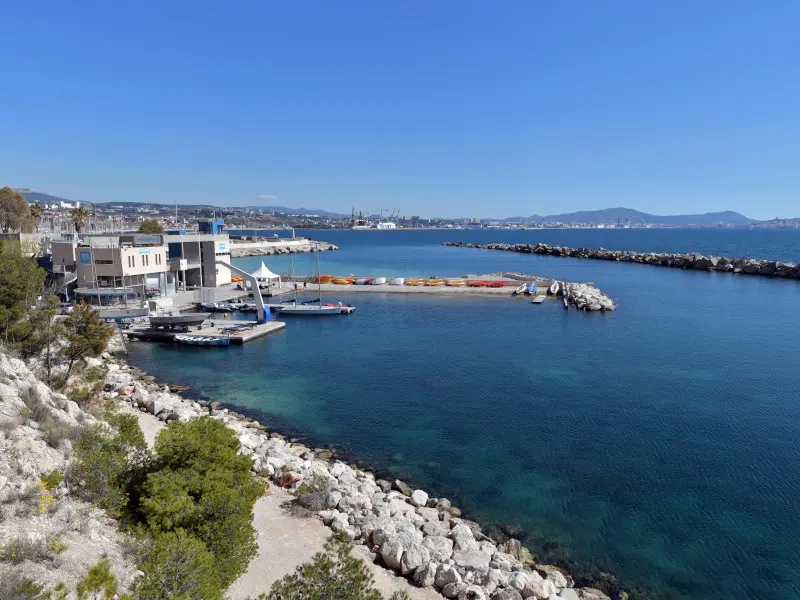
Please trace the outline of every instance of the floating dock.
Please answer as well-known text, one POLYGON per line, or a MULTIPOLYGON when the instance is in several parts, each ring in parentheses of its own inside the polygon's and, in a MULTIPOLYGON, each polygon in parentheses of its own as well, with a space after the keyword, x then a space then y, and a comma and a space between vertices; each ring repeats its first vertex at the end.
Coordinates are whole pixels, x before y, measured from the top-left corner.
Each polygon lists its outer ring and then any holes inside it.
POLYGON ((201 328, 193 328, 188 331, 161 329, 155 329, 148 326, 135 326, 122 332, 126 336, 130 338, 150 341, 169 342, 174 340, 175 335, 182 334, 187 334, 220 338, 230 337, 231 344, 242 344, 262 337, 285 328, 287 323, 278 321, 271 321, 261 324, 256 324, 255 321, 237 320, 219 318, 206 321, 201 328), (238 326, 248 326, 240 331, 225 331, 238 326))

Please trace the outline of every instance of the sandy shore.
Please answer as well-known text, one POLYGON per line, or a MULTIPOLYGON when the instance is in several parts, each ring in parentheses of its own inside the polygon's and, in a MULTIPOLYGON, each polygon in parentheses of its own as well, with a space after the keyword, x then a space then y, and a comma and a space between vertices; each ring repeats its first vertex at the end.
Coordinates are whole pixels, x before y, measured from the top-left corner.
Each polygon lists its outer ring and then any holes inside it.
MULTIPOLYGON (((298 517, 290 511, 289 504, 294 496, 282 488, 271 485, 267 495, 257 500, 254 509, 253 525, 257 532, 258 540, 258 554, 251 562, 246 572, 228 590, 227 597, 231 600, 243 600, 267 592, 274 582, 293 572, 300 565, 310 561, 314 554, 322 550, 324 543, 332 532, 316 517, 308 518, 298 517)), ((406 580, 379 566, 372 563, 372 557, 366 547, 360 545, 353 548, 353 553, 364 561, 375 578, 376 588, 387 598, 396 591, 405 591, 412 600, 441 600, 442 596, 432 588, 416 588, 406 580)), ((119 411, 135 414, 148 445, 151 449, 159 432, 165 428, 165 424, 151 414, 134 410, 122 403, 119 411)))

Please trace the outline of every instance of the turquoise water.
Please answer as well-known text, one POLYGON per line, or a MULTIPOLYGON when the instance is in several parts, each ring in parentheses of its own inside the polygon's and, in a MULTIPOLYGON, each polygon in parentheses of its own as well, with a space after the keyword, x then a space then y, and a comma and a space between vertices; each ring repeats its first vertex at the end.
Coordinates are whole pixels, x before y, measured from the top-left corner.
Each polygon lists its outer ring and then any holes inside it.
MULTIPOLYGON (((528 531, 526 542, 544 560, 566 559, 611 570, 623 580, 651 588, 666 599, 791 598, 800 597, 800 458, 795 448, 800 432, 797 282, 656 268, 647 266, 440 247, 440 239, 550 242, 595 247, 691 251, 799 260, 800 232, 649 230, 619 240, 611 234, 632 232, 580 232, 519 232, 317 232, 316 237, 342 245, 342 251, 322 254, 322 271, 336 273, 455 276, 469 272, 513 270, 594 282, 618 301, 618 311, 608 315, 565 312, 554 302, 535 307, 521 299, 400 297, 385 295, 336 296, 357 305, 357 313, 343 318, 290 320, 285 331, 245 346, 216 351, 151 344, 132 345, 131 361, 152 373, 223 402, 264 411, 272 421, 411 479, 435 493, 452 497, 473 517, 486 522, 517 523, 528 531)), ((295 257, 295 268, 315 269, 315 256, 295 257)), ((269 257, 272 270, 289 270, 288 257, 269 257)), ((261 259, 242 259, 249 266, 261 259)))

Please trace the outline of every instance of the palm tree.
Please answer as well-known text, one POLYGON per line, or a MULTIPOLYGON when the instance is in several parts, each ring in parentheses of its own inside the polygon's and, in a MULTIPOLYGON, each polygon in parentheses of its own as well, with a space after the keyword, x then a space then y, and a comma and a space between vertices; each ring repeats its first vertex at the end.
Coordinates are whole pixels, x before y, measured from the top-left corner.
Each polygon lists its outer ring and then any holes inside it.
POLYGON ((30 205, 30 213, 35 222, 36 230, 38 233, 38 226, 41 219, 43 215, 43 210, 42 205, 37 203, 30 205))
POLYGON ((88 211, 83 207, 79 207, 71 211, 71 215, 74 226, 77 233, 81 233, 84 226, 89 216, 88 211))

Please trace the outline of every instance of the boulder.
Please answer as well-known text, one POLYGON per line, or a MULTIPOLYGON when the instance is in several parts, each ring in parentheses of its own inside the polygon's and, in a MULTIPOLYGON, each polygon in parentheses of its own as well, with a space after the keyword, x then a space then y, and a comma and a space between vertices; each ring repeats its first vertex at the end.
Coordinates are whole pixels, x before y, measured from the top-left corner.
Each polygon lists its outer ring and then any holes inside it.
POLYGON ((412 492, 412 488, 402 481, 396 478, 391 488, 400 492, 406 496, 410 496, 412 492))
POLYGON ((411 543, 405 550, 402 556, 400 564, 402 575, 408 575, 414 572, 419 568, 429 563, 431 558, 429 550, 421 544, 415 543, 411 543))
POLYGON ((457 598, 460 592, 468 586, 462 582, 454 582, 446 585, 442 590, 442 594, 444 597, 452 599, 457 598))
POLYGON ((565 600, 580 600, 578 593, 574 589, 570 588, 565 588, 559 593, 559 597, 565 600))
POLYGON ((460 591, 457 597, 460 600, 487 600, 486 594, 482 587, 475 585, 469 585, 460 591))
POLYGON ((475 570, 481 568, 488 568, 491 560, 491 554, 477 550, 456 550, 453 554, 453 559, 456 565, 471 570, 475 570))
POLYGON ((428 499, 428 494, 424 491, 419 489, 412 492, 411 497, 411 502, 414 506, 419 507, 425 507, 427 503, 428 499))
POLYGON ((451 539, 442 536, 432 535, 428 535, 422 541, 422 545, 428 549, 432 559, 437 561, 442 562, 450 558, 453 553, 453 543, 451 539))
POLYGON ((505 589, 495 591, 491 596, 491 600, 522 600, 521 594, 516 590, 508 588, 503 588, 505 589))
POLYGON ((478 545, 474 538, 473 531, 467 526, 463 524, 458 524, 449 531, 448 537, 453 540, 454 549, 461 551, 476 550, 478 549, 478 545))
POLYGON ((446 564, 440 564, 437 569, 434 582, 436 587, 442 589, 448 585, 454 583, 461 583, 462 581, 461 575, 457 571, 454 566, 446 564))
POLYGON ((396 570, 401 569, 401 561, 404 551, 402 542, 399 536, 389 536, 380 547, 380 554, 385 565, 389 568, 396 570))
POLYGON ((414 575, 413 579, 416 585, 420 587, 430 587, 434 585, 436 572, 439 565, 435 562, 428 562, 417 569, 414 575))
POLYGON ((580 600, 610 600, 609 596, 599 590, 592 588, 579 588, 577 591, 580 600))
POLYGON ((521 591, 522 598, 533 598, 537 600, 547 600, 551 595, 556 593, 556 590, 552 583, 548 580, 544 579, 536 573, 528 582, 521 591))

